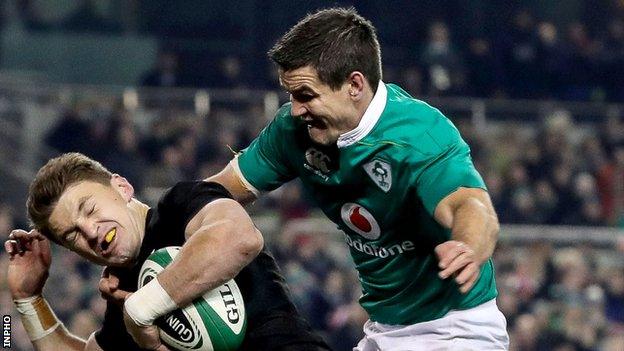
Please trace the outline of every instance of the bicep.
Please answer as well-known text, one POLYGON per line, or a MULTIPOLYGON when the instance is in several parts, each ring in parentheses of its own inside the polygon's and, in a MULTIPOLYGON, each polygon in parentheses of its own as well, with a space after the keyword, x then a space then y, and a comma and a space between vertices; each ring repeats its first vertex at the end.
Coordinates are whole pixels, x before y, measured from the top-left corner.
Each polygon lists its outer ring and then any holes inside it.
POLYGON ((490 196, 486 190, 479 188, 471 188, 461 187, 449 194, 440 201, 437 205, 434 212, 434 217, 438 223, 447 228, 451 228, 453 224, 455 211, 464 204, 470 203, 491 215, 496 216, 490 196))
POLYGON ((255 227, 250 217, 240 203, 228 198, 220 198, 205 205, 188 223, 185 230, 185 236, 187 239, 207 225, 214 225, 221 223, 236 227, 238 231, 244 232, 249 231, 255 231, 255 227))

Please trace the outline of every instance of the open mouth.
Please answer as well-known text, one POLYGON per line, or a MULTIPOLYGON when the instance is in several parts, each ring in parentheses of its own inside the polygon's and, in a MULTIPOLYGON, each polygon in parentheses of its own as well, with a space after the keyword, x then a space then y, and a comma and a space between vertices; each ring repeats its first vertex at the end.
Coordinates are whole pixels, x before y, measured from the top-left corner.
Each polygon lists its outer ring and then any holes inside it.
POLYGON ((312 128, 321 129, 325 129, 327 128, 326 124, 319 120, 313 119, 304 119, 304 121, 309 129, 312 128))
POLYGON ((107 253, 106 251, 108 250, 111 244, 114 240, 116 238, 117 230, 114 226, 105 234, 104 239, 100 244, 100 247, 102 251, 102 253, 107 253))

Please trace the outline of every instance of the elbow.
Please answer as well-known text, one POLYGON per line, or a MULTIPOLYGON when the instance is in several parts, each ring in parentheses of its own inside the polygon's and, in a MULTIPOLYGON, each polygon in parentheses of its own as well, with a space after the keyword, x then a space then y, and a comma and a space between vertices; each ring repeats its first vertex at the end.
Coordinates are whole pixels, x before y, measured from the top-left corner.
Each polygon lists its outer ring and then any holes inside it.
POLYGON ((262 235, 258 229, 254 227, 252 229, 244 234, 245 238, 242 252, 253 259, 260 253, 264 246, 264 240, 262 235))
POLYGON ((493 232, 493 238, 496 242, 498 240, 500 231, 500 224, 497 218, 494 219, 493 232))
POLYGON ((260 253, 264 246, 264 240, 262 235, 258 229, 251 223, 244 225, 233 221, 229 223, 230 229, 229 231, 235 241, 234 249, 236 254, 240 256, 242 261, 246 264, 250 262, 260 253))

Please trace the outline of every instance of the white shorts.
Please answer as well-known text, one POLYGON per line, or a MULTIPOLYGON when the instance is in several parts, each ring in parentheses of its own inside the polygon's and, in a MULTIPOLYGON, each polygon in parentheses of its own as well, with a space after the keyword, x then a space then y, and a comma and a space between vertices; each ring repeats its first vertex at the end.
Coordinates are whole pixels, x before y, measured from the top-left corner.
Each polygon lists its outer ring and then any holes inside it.
POLYGON ((368 320, 364 326, 364 337, 352 351, 406 351, 421 350, 425 351, 442 350, 476 350, 480 351, 499 350, 508 350, 509 344, 509 339, 506 328, 506 319, 497 307, 495 298, 474 308, 463 310, 452 310, 443 317, 435 320, 409 325, 388 325, 368 320))

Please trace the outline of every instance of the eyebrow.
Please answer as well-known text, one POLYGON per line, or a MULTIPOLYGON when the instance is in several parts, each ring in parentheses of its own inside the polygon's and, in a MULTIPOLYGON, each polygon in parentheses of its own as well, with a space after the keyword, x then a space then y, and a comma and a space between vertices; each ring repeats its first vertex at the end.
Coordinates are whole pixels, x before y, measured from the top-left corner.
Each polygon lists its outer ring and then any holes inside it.
MULTIPOLYGON (((78 212, 82 211, 86 202, 93 196, 91 195, 85 195, 78 200, 79 205, 78 206, 78 212)), ((67 235, 76 229, 76 226, 72 226, 72 227, 60 233, 59 236, 62 240, 64 240, 66 235, 67 235)), ((52 228, 55 232, 60 232, 60 230, 56 230, 52 228)))
POLYGON ((293 95, 308 94, 308 93, 315 96, 319 94, 316 92, 310 87, 306 85, 304 85, 292 91, 286 91, 293 95))
POLYGON ((78 208, 78 212, 81 212, 84 207, 85 204, 87 200, 88 200, 93 196, 91 195, 84 195, 86 196, 81 197, 78 202, 79 202, 78 208))

